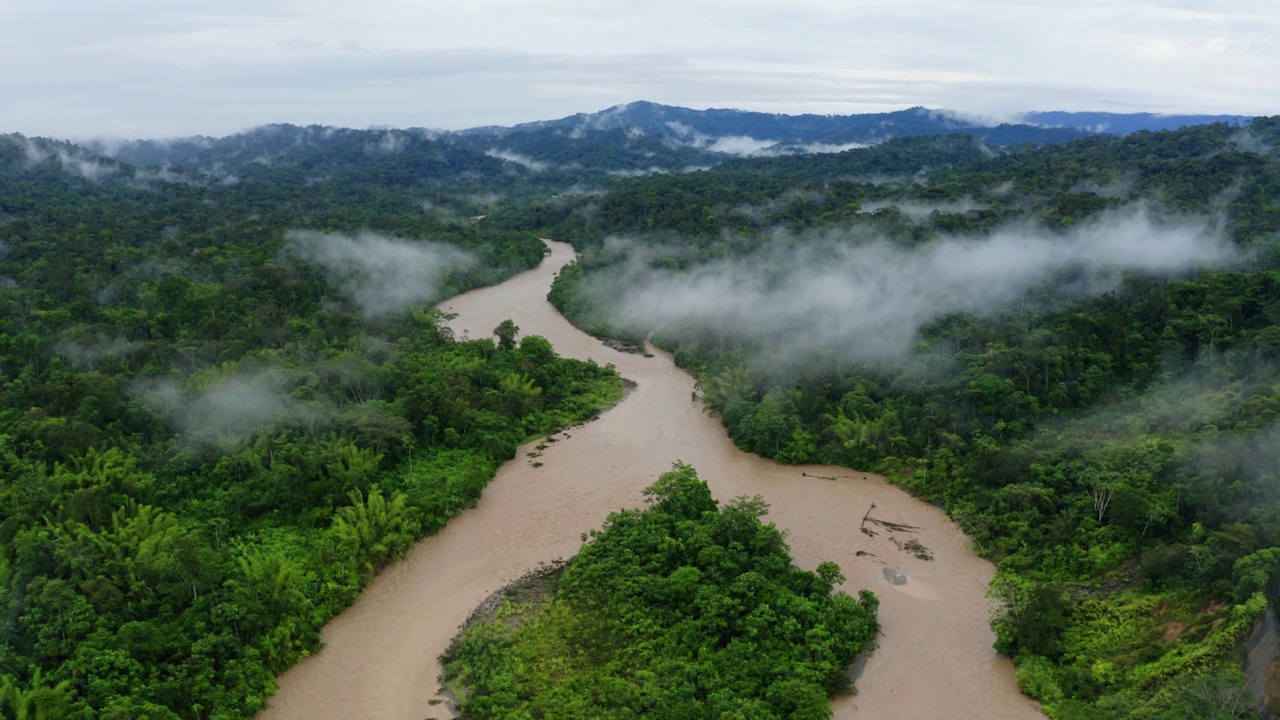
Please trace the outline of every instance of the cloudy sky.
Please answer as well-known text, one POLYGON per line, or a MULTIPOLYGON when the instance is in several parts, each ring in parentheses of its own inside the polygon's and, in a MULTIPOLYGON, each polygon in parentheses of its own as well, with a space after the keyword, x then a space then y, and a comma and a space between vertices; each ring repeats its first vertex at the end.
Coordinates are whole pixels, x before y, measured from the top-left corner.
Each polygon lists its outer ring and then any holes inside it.
POLYGON ((921 105, 995 117, 1047 109, 1280 114, 1280 3, 1268 0, 497 0, 0 0, 0 130, 73 138, 95 135, 142 137, 227 133, 268 122, 370 126, 453 128, 551 118, 640 99, 694 107, 730 107, 777 112, 862 113, 921 105))

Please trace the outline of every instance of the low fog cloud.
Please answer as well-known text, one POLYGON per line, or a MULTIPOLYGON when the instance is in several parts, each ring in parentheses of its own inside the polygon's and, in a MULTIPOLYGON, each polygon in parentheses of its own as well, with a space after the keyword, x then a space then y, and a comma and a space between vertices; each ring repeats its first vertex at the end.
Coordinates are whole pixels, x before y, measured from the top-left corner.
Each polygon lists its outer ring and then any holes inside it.
POLYGON ((301 429, 314 437, 337 426, 357 432, 369 427, 390 427, 402 425, 405 432, 409 431, 403 420, 386 411, 385 392, 376 367, 395 358, 396 347, 378 338, 361 338, 354 354, 310 365, 265 367, 248 365, 229 370, 204 369, 185 377, 177 371, 165 377, 139 379, 130 389, 146 406, 164 418, 168 427, 191 444, 233 449, 254 435, 273 432, 285 427, 301 429))
POLYGON ((690 146, 712 152, 743 157, 773 157, 785 155, 804 154, 836 153, 848 150, 870 147, 867 143, 846 143, 813 142, 807 143, 783 143, 777 140, 756 138, 748 135, 733 135, 714 137, 701 134, 691 128, 678 123, 667 124, 681 134, 681 138, 690 146))
POLYGON ((389 130, 383 134, 379 141, 375 144, 371 144, 366 148, 373 152, 378 152, 386 154, 398 154, 403 151, 408 147, 410 140, 406 134, 389 130))
POLYGON ((487 156, 513 163, 523 166, 535 172, 541 172, 545 170, 549 167, 548 163, 537 160, 531 157, 511 150, 495 148, 491 148, 485 152, 487 156))
POLYGON ((1274 424, 1245 433, 1233 433, 1207 437, 1193 447, 1189 459, 1189 464, 1197 474, 1212 479, 1217 483, 1228 482, 1234 477, 1241 477, 1251 480, 1269 480, 1263 488, 1273 495, 1277 492, 1276 481, 1280 476, 1280 426, 1274 424))
POLYGON ((243 369, 215 380, 209 386, 191 391, 183 380, 172 378, 146 379, 134 384, 133 391, 151 409, 164 416, 166 423, 193 445, 233 447, 252 434, 289 424, 300 425, 314 434, 335 418, 335 408, 323 400, 300 402, 288 394, 295 381, 280 369, 243 369))
POLYGON ((1251 153, 1262 156, 1268 156, 1272 153, 1273 149, 1270 144, 1253 132, 1252 128, 1244 127, 1237 130, 1231 137, 1231 142, 1235 144, 1237 150, 1241 152, 1251 153))
POLYGON ((323 266, 368 318, 387 316, 404 310, 413 305, 438 298, 442 283, 450 272, 470 267, 475 261, 473 256, 455 247, 441 243, 409 241, 384 237, 373 233, 350 235, 294 230, 286 234, 288 252, 323 266))
POLYGON ((141 349, 145 345, 141 342, 131 341, 122 338, 99 335, 86 342, 81 342, 67 338, 60 340, 55 346, 55 351, 75 368, 82 370, 93 370, 99 362, 129 355, 141 349))
POLYGON ((862 212, 873 213, 884 208, 896 208, 905 216, 914 222, 919 223, 929 219, 933 212, 962 214, 977 210, 985 209, 987 205, 977 202, 969 197, 946 202, 894 201, 889 200, 865 202, 861 205, 862 212))
POLYGON ((228 437, 240 437, 265 428, 288 422, 319 422, 325 414, 321 409, 300 405, 288 395, 289 380, 285 374, 277 371, 264 370, 240 372, 221 378, 194 394, 186 392, 181 381, 167 378, 141 382, 133 389, 150 408, 164 416, 172 426, 193 442, 209 444, 220 442, 228 437))
POLYGON ((39 165, 52 158, 56 159, 65 172, 78 176, 95 183, 116 173, 117 169, 110 165, 104 164, 91 157, 87 157, 80 153, 61 146, 51 145, 44 147, 32 139, 19 136, 25 158, 30 165, 39 165))
POLYGON ((1116 288, 1124 272, 1174 274, 1202 267, 1230 265, 1241 260, 1238 253, 1208 220, 1157 221, 1142 207, 1106 213, 1059 236, 1030 225, 1010 227, 982 237, 945 238, 911 248, 878 239, 859 242, 833 235, 805 239, 780 234, 763 250, 747 257, 716 261, 685 271, 650 269, 644 259, 648 252, 633 246, 633 261, 599 277, 587 288, 603 306, 615 308, 617 324, 641 333, 663 325, 706 324, 775 349, 772 361, 784 362, 826 349, 860 361, 885 361, 907 355, 920 327, 953 312, 988 313, 1022 297, 1051 279, 1058 280, 1057 294, 1063 300, 1096 295, 1116 288))
POLYGON ((725 136, 717 138, 708 144, 706 149, 714 152, 742 156, 754 156, 768 154, 768 150, 778 144, 773 140, 762 140, 743 135, 741 136, 725 136))
POLYGON ((862 149, 871 147, 871 144, 866 143, 852 142, 836 144, 834 143, 814 142, 797 146, 802 152, 812 154, 825 153, 830 154, 848 151, 854 149, 862 149))
POLYGON ((1263 488, 1271 492, 1280 492, 1275 480, 1280 477, 1280 424, 1273 423, 1257 428, 1227 432, 1217 429, 1235 425, 1240 402, 1252 394, 1247 384, 1276 382, 1277 367, 1268 364, 1255 367, 1245 381, 1232 380, 1229 373, 1212 372, 1193 372, 1150 388, 1140 396, 1079 416, 1047 421, 1037 434, 1042 442, 1059 443, 1064 437, 1074 444, 1097 445, 1110 439, 1150 435, 1191 437, 1180 462, 1191 473, 1216 482, 1231 482, 1233 478, 1269 480, 1263 488))

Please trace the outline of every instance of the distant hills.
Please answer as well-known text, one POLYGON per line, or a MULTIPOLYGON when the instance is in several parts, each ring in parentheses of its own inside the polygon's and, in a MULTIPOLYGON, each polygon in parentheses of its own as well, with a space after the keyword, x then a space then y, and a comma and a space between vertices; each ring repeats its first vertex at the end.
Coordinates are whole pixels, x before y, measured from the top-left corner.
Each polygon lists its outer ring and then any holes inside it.
POLYGON ((317 126, 269 125, 221 138, 195 137, 172 140, 95 141, 84 144, 91 151, 137 167, 183 168, 213 177, 242 179, 284 167, 315 177, 371 172, 381 176, 378 181, 408 184, 428 176, 447 175, 486 178, 537 176, 551 183, 593 176, 626 176, 687 171, 714 166, 732 158, 840 152, 909 136, 966 134, 993 148, 1063 143, 1097 134, 1125 134, 1218 122, 1241 124, 1248 118, 1232 115, 1169 115, 1086 112, 1038 112, 1025 114, 1020 123, 990 124, 949 112, 918 107, 893 112, 843 115, 788 115, 725 109, 696 110, 647 102, 634 102, 594 112, 506 127, 482 127, 450 132, 421 129, 345 129, 317 126))
POLYGON ((1069 112, 1056 111, 1028 112, 1016 123, 991 123, 965 117, 950 111, 915 107, 893 112, 838 115, 801 114, 791 115, 727 109, 697 110, 642 101, 615 106, 595 113, 580 113, 560 119, 525 123, 509 127, 484 127, 460 131, 458 135, 506 135, 552 128, 585 131, 631 129, 661 136, 688 140, 698 135, 709 138, 742 135, 784 143, 824 142, 829 143, 857 142, 870 143, 902 135, 966 133, 985 138, 1019 140, 1023 135, 1043 141, 1059 141, 1097 133, 1122 135, 1144 130, 1155 131, 1221 122, 1237 125, 1250 119, 1243 115, 1165 115, 1149 113, 1069 112))
POLYGON ((453 142, 469 147, 516 154, 529 159, 540 160, 572 153, 610 133, 617 138, 613 144, 641 151, 633 170, 654 166, 672 170, 672 160, 702 164, 715 164, 730 156, 769 156, 841 151, 882 142, 893 137, 966 133, 995 146, 1059 143, 1077 139, 1089 133, 1080 129, 1019 124, 984 125, 943 111, 915 108, 893 112, 849 115, 786 115, 726 109, 695 110, 647 102, 635 102, 592 113, 582 113, 555 120, 534 122, 508 127, 483 127, 452 133, 453 142), (660 148, 642 147, 658 141, 660 148))
POLYGON ((579 140, 593 133, 617 131, 655 136, 680 145, 726 154, 743 155, 770 155, 836 151, 854 146, 879 143, 892 137, 966 133, 998 146, 1060 143, 1092 134, 1126 134, 1143 130, 1163 130, 1220 122, 1240 124, 1249 118, 1233 115, 1160 115, 1149 113, 1122 114, 1095 112, 1037 112, 1024 115, 1020 122, 995 124, 965 117, 948 111, 916 107, 893 112, 840 115, 786 115, 728 109, 695 110, 644 101, 615 106, 595 113, 581 113, 555 120, 532 122, 509 127, 481 127, 452 134, 461 142, 474 145, 497 139, 501 143, 522 144, 523 139, 553 135, 579 140))
POLYGON ((1148 113, 1065 112, 1059 111, 1027 113, 1021 117, 1024 123, 1043 127, 1073 129, 1093 133, 1123 135, 1144 131, 1176 130, 1185 127, 1222 122, 1237 125, 1247 122, 1250 117, 1237 115, 1165 115, 1148 113))
POLYGON ((504 137, 549 129, 565 130, 579 134, 595 131, 622 130, 638 131, 704 147, 712 147, 723 138, 744 137, 785 147, 812 144, 841 145, 852 143, 869 144, 904 135, 968 133, 1000 145, 1028 142, 1059 142, 1079 138, 1085 132, 1072 127, 1039 127, 1031 125, 990 125, 968 120, 950 112, 917 107, 894 112, 841 115, 789 115, 727 109, 696 110, 641 101, 612 107, 596 113, 581 113, 555 120, 526 123, 508 128, 490 127, 461 131, 460 136, 491 136, 504 137))
POLYGON ((169 166, 195 169, 211 176, 244 179, 288 169, 316 178, 376 171, 378 182, 385 184, 410 184, 423 177, 458 175, 465 171, 481 174, 501 174, 511 169, 509 163, 438 139, 440 133, 418 129, 377 129, 361 130, 316 126, 272 124, 221 138, 199 136, 172 140, 139 140, 123 142, 91 141, 85 145, 93 151, 139 167, 169 166))

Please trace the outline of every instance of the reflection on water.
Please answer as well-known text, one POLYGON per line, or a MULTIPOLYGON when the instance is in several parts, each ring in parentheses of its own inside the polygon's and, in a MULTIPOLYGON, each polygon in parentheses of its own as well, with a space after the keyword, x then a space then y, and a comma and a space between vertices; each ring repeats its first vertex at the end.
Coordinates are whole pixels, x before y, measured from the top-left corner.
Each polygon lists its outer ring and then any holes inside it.
POLYGON ((678 460, 693 465, 720 499, 760 494, 773 508, 767 518, 786 531, 797 563, 812 570, 823 560, 837 561, 848 579, 844 589, 870 588, 881 597, 882 638, 858 678, 859 695, 835 700, 837 718, 924 720, 932 718, 1037 718, 1033 703, 1017 692, 1011 665, 993 652, 985 589, 994 569, 967 549, 964 535, 936 508, 885 484, 879 477, 834 467, 781 465, 736 450, 717 421, 690 399, 694 381, 661 353, 649 358, 614 351, 569 325, 544 299, 555 273, 574 256, 569 244, 549 242, 553 253, 543 264, 498 286, 474 291, 441 304, 459 316, 451 323, 459 336, 486 337, 503 319, 513 319, 523 333, 545 336, 562 355, 612 364, 637 386, 626 400, 594 422, 560 433, 532 464, 528 447, 500 470, 478 504, 388 568, 323 633, 327 648, 284 674, 263 720, 420 720, 449 714, 436 700, 439 656, 470 611, 494 590, 545 561, 571 557, 586 530, 599 526, 611 510, 642 504, 641 490, 678 460), (859 530, 873 503, 878 520, 911 528, 907 533, 878 529, 873 536, 859 530), (922 560, 899 546, 912 538, 930 550, 934 560, 922 560))

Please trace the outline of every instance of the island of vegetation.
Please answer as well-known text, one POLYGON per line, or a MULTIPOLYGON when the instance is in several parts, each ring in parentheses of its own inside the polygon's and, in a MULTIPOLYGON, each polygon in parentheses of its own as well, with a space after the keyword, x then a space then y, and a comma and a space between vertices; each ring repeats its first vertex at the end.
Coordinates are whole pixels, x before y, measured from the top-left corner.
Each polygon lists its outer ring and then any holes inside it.
POLYGON ((812 573, 795 567, 781 531, 760 521, 768 507, 759 499, 740 498, 720 506, 692 467, 678 465, 647 489, 648 507, 611 513, 602 530, 591 532, 578 555, 552 576, 554 590, 527 599, 515 594, 491 614, 467 626, 445 656, 445 680, 455 694, 462 717, 480 720, 525 717, 577 719, 666 718, 732 718, 812 720, 831 717, 830 697, 853 690, 850 666, 861 652, 868 651, 877 632, 877 597, 863 589, 857 599, 832 589, 845 581, 835 563, 823 562, 812 573))

